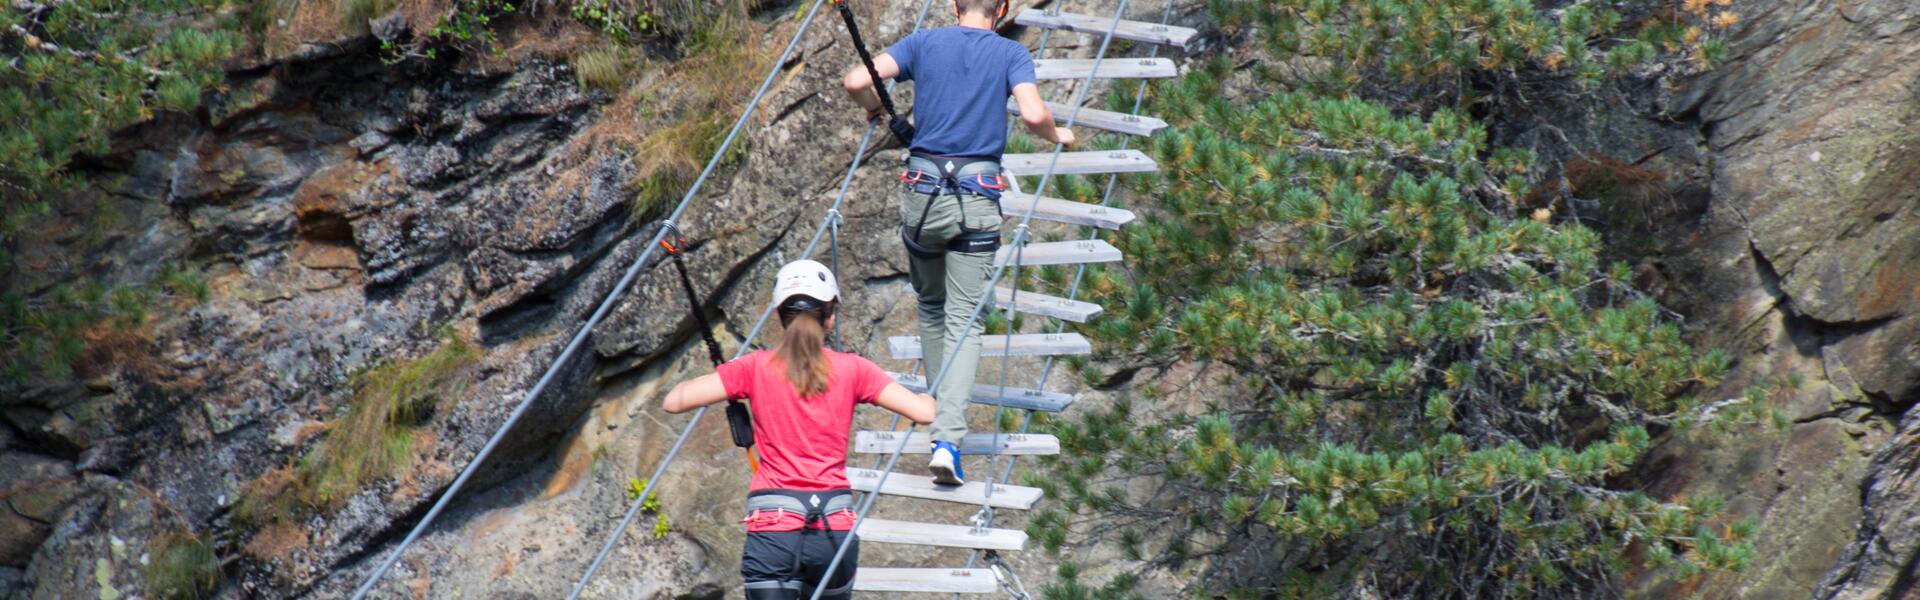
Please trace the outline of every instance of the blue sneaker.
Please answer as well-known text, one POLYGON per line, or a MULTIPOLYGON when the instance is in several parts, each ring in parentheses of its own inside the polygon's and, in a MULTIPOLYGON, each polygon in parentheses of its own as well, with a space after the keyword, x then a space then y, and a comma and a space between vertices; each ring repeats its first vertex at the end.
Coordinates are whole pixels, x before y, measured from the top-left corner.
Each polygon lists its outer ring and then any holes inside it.
POLYGON ((929 467, 934 483, 942 485, 957 486, 964 484, 964 476, 961 464, 961 452, 953 443, 944 441, 935 441, 932 445, 929 467))

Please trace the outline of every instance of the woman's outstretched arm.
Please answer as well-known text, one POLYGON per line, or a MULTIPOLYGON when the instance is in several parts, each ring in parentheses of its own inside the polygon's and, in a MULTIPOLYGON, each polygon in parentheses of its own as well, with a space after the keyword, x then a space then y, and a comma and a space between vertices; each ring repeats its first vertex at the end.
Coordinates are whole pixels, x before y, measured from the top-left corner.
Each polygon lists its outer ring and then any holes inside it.
POLYGON ((669 413, 679 413, 726 400, 727 396, 723 382, 718 373, 713 373, 678 384, 667 394, 664 404, 665 411, 669 413))
POLYGON ((874 404, 899 414, 918 424, 928 424, 932 422, 936 413, 935 399, 931 395, 914 393, 898 383, 889 383, 875 398, 874 404))

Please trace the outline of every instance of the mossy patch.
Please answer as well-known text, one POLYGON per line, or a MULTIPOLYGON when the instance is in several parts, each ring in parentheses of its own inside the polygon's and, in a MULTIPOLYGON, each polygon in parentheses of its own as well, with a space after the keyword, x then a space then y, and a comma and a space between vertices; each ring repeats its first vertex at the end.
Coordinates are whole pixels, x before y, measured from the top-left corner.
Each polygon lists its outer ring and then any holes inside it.
POLYGON ((187 532, 173 532, 156 537, 151 543, 145 573, 149 591, 154 597, 172 600, 211 598, 223 579, 219 560, 210 544, 200 537, 187 532))

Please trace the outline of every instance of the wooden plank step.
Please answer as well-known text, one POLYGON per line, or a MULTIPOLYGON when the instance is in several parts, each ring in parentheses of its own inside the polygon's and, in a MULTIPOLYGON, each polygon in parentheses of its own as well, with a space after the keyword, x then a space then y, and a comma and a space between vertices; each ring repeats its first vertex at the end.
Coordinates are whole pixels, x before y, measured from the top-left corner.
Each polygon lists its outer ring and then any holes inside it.
MULTIPOLYGON (((935 484, 931 477, 904 473, 896 471, 885 478, 884 486, 879 489, 879 493, 892 495, 976 505, 987 503, 995 507, 1029 511, 1044 496, 1040 489, 1031 487, 999 484, 995 484, 993 496, 987 497, 984 481, 971 481, 961 486, 946 486, 935 484)), ((852 489, 864 492, 873 492, 882 472, 877 470, 850 467, 845 470, 852 489)))
MULTIPOLYGON (((1064 124, 1070 115, 1074 118, 1074 127, 1085 127, 1138 136, 1150 136, 1169 125, 1165 121, 1157 118, 1092 108, 1082 106, 1076 115, 1069 105, 1051 102, 1045 103, 1056 122, 1064 124)), ((1017 102, 1010 99, 1008 103, 1008 111, 1016 116, 1020 113, 1017 102)))
POLYGON ((1023 530, 988 528, 983 533, 975 534, 971 525, 957 525, 922 523, 866 518, 859 522, 856 531, 862 542, 909 544, 978 549, 1005 550, 1021 550, 1028 536, 1023 530))
POLYGON ((1020 25, 1053 29, 1061 29, 1098 35, 1103 35, 1112 25, 1114 38, 1148 43, 1168 45, 1184 48, 1197 33, 1194 29, 1140 21, 1122 20, 1116 25, 1111 17, 1102 17, 1070 13, 1048 14, 1042 9, 1029 8, 1016 15, 1015 22, 1020 25))
MULTIPOLYGON (((1046 434, 988 433, 971 433, 963 437, 960 446, 962 456, 997 455, 1023 456, 1040 455, 1054 455, 1059 453, 1059 443, 1056 437, 1046 434)), ((888 431, 856 431, 854 437, 853 452, 868 454, 890 454, 900 446, 903 433, 888 431)), ((931 453, 931 434, 924 432, 914 432, 908 438, 902 454, 925 455, 931 453)))
MULTIPOLYGON (((1133 149, 1120 150, 1072 151, 1061 153, 1053 172, 1057 175, 1081 175, 1119 173, 1144 173, 1158 171, 1158 164, 1143 152, 1133 149)), ((1003 155, 1001 165, 1006 174, 1016 176, 1043 176, 1053 159, 1051 152, 1035 153, 1012 153, 1003 155)))
MULTIPOLYGON (((1079 354, 1092 354, 1090 342, 1077 333, 1058 333, 1051 334, 981 335, 982 356, 1037 356, 1079 354)), ((922 347, 918 336, 893 336, 888 338, 889 353, 894 359, 909 360, 922 358, 922 347)))
POLYGON ((1026 214, 1031 207, 1033 218, 1043 220, 1112 229, 1117 229, 1136 220, 1136 214, 1129 210, 1049 197, 1039 197, 1036 205, 1036 196, 1022 192, 1007 191, 1003 193, 1000 204, 1005 214, 1014 215, 1026 214))
POLYGON ((995 286, 993 300, 994 306, 1007 305, 1017 311, 1083 323, 1102 313, 1104 308, 1098 304, 1059 297, 1025 290, 1021 290, 1016 294, 1013 289, 995 286))
MULTIPOLYGON (((1033 242, 1026 244, 1025 251, 1020 253, 1021 263, 1026 266, 1119 262, 1124 258, 1122 252, 1104 240, 1092 239, 1054 242, 1033 242)), ((1016 248, 1004 245, 996 254, 995 265, 1008 264, 1014 259, 1016 248)))
POLYGON ((937 568, 892 568, 858 567, 852 590, 867 592, 922 592, 943 593, 994 594, 1000 591, 991 569, 937 568))
MULTIPOLYGON (((1002 406, 1009 408, 1054 412, 1061 412, 1074 401, 1074 397, 1069 394, 1014 387, 1006 387, 1003 394, 1001 387, 995 384, 978 383, 973 386, 971 399, 972 403, 1002 406)), ((920 393, 927 393, 927 387, 925 377, 889 372, 888 374, 908 389, 920 393)))
POLYGON ((1149 79, 1178 77, 1180 71, 1172 60, 1165 58, 1107 58, 1099 61, 1099 71, 1094 73, 1095 59, 1034 59, 1036 78, 1040 80, 1085 80, 1089 75, 1105 79, 1149 79))

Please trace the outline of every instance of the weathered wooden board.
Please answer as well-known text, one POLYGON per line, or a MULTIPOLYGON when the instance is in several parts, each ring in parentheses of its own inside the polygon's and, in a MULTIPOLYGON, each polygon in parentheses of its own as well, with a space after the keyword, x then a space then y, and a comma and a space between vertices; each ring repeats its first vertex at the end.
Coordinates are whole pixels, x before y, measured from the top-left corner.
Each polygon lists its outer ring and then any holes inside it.
POLYGON ((1029 8, 1018 14, 1015 19, 1016 24, 1034 27, 1068 30, 1098 35, 1102 35, 1112 26, 1114 38, 1147 43, 1170 45, 1184 49, 1188 43, 1197 33, 1195 29, 1140 21, 1122 20, 1116 25, 1112 18, 1071 13, 1048 14, 1042 9, 1029 8))
POLYGON ((1180 71, 1172 60, 1165 58, 1106 58, 1099 61, 1098 72, 1094 70, 1095 59, 1034 59, 1036 78, 1040 80, 1082 80, 1092 76, 1105 79, 1145 79, 1178 77, 1180 71))
POLYGON ((1102 206, 1049 197, 1040 197, 1036 203, 1035 196, 1021 192, 1004 192, 1001 201, 1003 212, 1008 215, 1027 214, 1030 209, 1033 219, 1091 226, 1107 229, 1117 229, 1135 220, 1136 216, 1133 212, 1125 209, 1102 206))
MULTIPOLYGON (((1149 136, 1169 125, 1163 120, 1152 117, 1111 111, 1082 106, 1075 114, 1071 106, 1047 101, 1046 105, 1055 121, 1064 124, 1071 116, 1074 127, 1085 127, 1138 136, 1149 136)), ((1020 111, 1016 101, 1009 99, 1008 110, 1015 115, 1019 115, 1020 111)))
POLYGON ((923 523, 866 518, 859 522, 856 532, 863 543, 889 543, 1000 550, 1021 550, 1027 538, 1026 532, 1017 530, 989 528, 980 533, 975 533, 972 526, 923 523))
MULTIPOLYGON (((1062 152, 1054 169, 1055 175, 1083 175, 1117 173, 1141 173, 1158 171, 1158 165, 1152 158, 1137 149, 1107 150, 1062 152)), ((1035 153, 1013 153, 1002 155, 1002 167, 1005 173, 1016 176, 1043 176, 1053 159, 1051 152, 1035 153)))
POLYGON ((988 569, 938 568, 895 568, 861 567, 857 569, 853 590, 865 592, 911 592, 992 594, 1000 592, 994 574, 988 569))
MULTIPOLYGON (((1021 263, 1027 266, 1119 262, 1124 258, 1120 250, 1103 240, 1093 239, 1055 242, 1035 242, 1026 244, 1024 252, 1020 253, 1021 263)), ((1015 255, 1015 247, 1003 246, 996 256, 995 265, 1009 263, 1015 255)))
POLYGON ((1070 299, 1024 290, 1020 290, 1017 294, 1010 288, 995 286, 993 301, 996 306, 1009 306, 1016 311, 1083 323, 1102 313, 1104 309, 1098 304, 1070 299))
MULTIPOLYGON (((994 507, 1029 510, 1044 496, 1039 488, 995 483, 993 495, 986 495, 986 484, 981 481, 971 481, 961 486, 938 485, 928 476, 895 472, 886 476, 884 484, 878 492, 884 494, 975 505, 987 503, 994 507)), ((877 470, 851 467, 845 470, 852 489, 864 492, 873 492, 883 473, 877 470)))
MULTIPOLYGON (((1049 434, 984 433, 972 433, 963 437, 960 445, 962 456, 971 455, 1052 455, 1060 453, 1058 439, 1049 434)), ((853 451, 862 454, 891 453, 897 448, 901 448, 902 432, 882 431, 857 431, 854 436, 853 451)), ((917 432, 908 437, 902 453, 917 455, 929 454, 931 449, 931 436, 925 432, 917 432)))
MULTIPOLYGON (((1001 406, 1012 408, 1050 412, 1061 412, 1075 399, 1069 394, 1014 387, 1000 388, 997 384, 980 383, 973 386, 971 401, 975 403, 1001 406)), ((925 393, 927 388, 925 377, 895 373, 888 373, 897 381, 912 391, 925 393)))
MULTIPOLYGON (((1010 337, 1005 335, 981 335, 982 356, 1033 356, 1079 354, 1090 354, 1092 349, 1089 341, 1079 334, 1071 333, 1053 334, 1016 334, 1010 337)), ((888 339, 889 354, 895 359, 908 360, 922 358, 922 349, 918 336, 895 336, 888 339)))

